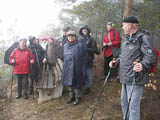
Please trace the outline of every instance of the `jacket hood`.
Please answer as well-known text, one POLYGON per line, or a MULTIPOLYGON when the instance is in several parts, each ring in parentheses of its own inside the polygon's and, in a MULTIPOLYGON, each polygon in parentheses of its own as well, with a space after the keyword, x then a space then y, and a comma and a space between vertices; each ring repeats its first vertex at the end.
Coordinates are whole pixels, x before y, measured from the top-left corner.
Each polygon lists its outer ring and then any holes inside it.
POLYGON ((36 38, 35 36, 29 36, 29 41, 31 45, 36 38))
POLYGON ((89 36, 91 32, 91 31, 89 27, 86 25, 85 25, 81 27, 79 31, 79 34, 82 35, 83 35, 82 30, 83 29, 87 29, 88 33, 89 36))
POLYGON ((136 36, 146 35, 150 35, 149 31, 142 29, 141 28, 138 32, 138 35, 136 36))
POLYGON ((150 35, 149 31, 141 29, 139 29, 136 34, 136 40, 140 38, 139 37, 143 36, 144 35, 150 35))

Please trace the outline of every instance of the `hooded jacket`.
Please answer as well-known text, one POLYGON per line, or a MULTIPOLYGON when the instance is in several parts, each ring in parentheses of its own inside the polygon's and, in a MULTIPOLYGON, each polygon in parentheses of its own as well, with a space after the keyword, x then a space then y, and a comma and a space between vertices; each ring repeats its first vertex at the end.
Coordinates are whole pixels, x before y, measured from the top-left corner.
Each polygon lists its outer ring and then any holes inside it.
POLYGON ((85 25, 81 27, 79 31, 80 36, 81 35, 78 40, 83 43, 86 53, 86 61, 87 67, 92 67, 93 65, 94 54, 100 55, 98 54, 100 54, 100 50, 97 48, 97 44, 94 38, 90 36, 91 31, 89 27, 86 25, 85 25), (85 36, 82 32, 83 29, 86 29, 88 32, 87 36, 86 34, 85 36))

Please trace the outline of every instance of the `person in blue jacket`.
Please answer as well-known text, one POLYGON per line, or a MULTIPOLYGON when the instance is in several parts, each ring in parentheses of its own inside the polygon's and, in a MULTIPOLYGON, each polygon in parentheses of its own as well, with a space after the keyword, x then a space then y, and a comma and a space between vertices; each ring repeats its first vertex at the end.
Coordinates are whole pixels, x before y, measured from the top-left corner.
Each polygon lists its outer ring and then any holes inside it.
POLYGON ((98 55, 100 54, 100 51, 97 46, 96 40, 90 35, 91 31, 89 27, 86 25, 85 25, 81 27, 79 31, 80 37, 79 36, 78 40, 83 43, 85 50, 86 54, 85 52, 86 55, 85 56, 86 61, 85 59, 86 65, 86 74, 85 87, 82 89, 84 90, 83 93, 85 95, 89 93, 90 93, 90 91, 92 83, 92 72, 93 62, 95 54, 98 55))
POLYGON ((80 42, 78 42, 76 34, 74 31, 70 31, 67 33, 68 41, 65 45, 64 43, 63 59, 64 63, 63 64, 62 75, 61 84, 64 86, 68 86, 69 94, 69 98, 67 102, 67 104, 73 103, 75 105, 79 104, 80 100, 80 94, 81 90, 84 86, 85 76, 85 66, 84 51, 83 44, 80 42))

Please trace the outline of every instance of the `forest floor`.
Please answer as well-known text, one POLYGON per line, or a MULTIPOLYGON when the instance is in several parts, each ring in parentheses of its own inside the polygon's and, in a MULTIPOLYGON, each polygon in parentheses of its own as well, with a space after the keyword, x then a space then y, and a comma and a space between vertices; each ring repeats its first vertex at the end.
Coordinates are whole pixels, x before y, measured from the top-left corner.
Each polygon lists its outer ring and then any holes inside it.
MULTIPOLYGON (((38 104, 37 101, 38 97, 36 94, 34 99, 32 95, 30 95, 28 100, 24 100, 23 97, 20 99, 15 99, 16 93, 16 89, 15 84, 13 88, 13 93, 12 102, 9 102, 8 98, 5 97, 5 93, 9 93, 9 87, 10 85, 8 83, 8 91, 4 92, 4 96, 3 98, 1 94, 0 101, 0 120, 90 120, 94 105, 99 95, 101 90, 104 83, 104 81, 100 79, 101 77, 101 68, 96 68, 94 69, 93 78, 93 85, 91 91, 92 92, 87 95, 83 96, 80 104, 76 105, 69 104, 65 104, 68 99, 68 92, 66 88, 65 88, 63 92, 63 96, 57 99, 46 102, 42 104, 38 104)), ((99 102, 96 108, 95 114, 94 115, 93 120, 122 120, 122 114, 120 102, 121 84, 119 83, 119 79, 116 79, 112 82, 107 82, 106 86, 99 102)), ((149 87, 145 87, 144 90, 142 99, 141 104, 141 120, 160 120, 160 84, 156 81, 160 81, 160 78, 156 76, 152 76, 150 82, 151 82, 149 87)))

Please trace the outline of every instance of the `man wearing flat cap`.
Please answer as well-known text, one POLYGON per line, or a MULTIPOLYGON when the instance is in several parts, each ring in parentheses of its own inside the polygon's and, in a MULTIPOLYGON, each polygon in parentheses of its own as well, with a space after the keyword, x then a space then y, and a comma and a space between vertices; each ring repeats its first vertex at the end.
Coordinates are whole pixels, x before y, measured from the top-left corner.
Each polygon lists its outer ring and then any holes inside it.
POLYGON ((122 83, 121 98, 121 103, 123 115, 123 120, 140 120, 140 99, 141 99, 144 86, 144 84, 147 84, 149 80, 149 76, 148 75, 149 71, 156 62, 156 57, 152 41, 149 34, 146 30, 139 29, 138 25, 139 23, 138 19, 134 16, 129 16, 123 19, 123 26, 122 28, 124 32, 125 36, 122 40, 121 45, 121 53, 120 57, 116 59, 116 63, 112 61, 110 62, 109 66, 112 68, 119 64, 120 70, 120 82, 122 83), (130 101, 130 105, 129 102, 129 98, 131 98, 130 101), (126 108, 129 106, 129 109, 126 108))
POLYGON ((30 43, 28 47, 31 49, 29 50, 32 50, 34 57, 35 55, 35 60, 34 64, 32 64, 30 76, 29 85, 29 94, 32 94, 34 91, 34 85, 37 85, 39 78, 40 80, 40 75, 42 71, 41 72, 43 64, 42 62, 46 55, 46 53, 44 49, 42 47, 38 42, 37 38, 34 36, 29 36, 29 41, 30 43))

